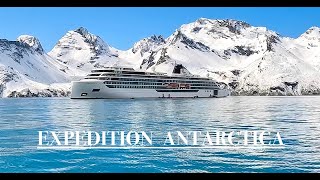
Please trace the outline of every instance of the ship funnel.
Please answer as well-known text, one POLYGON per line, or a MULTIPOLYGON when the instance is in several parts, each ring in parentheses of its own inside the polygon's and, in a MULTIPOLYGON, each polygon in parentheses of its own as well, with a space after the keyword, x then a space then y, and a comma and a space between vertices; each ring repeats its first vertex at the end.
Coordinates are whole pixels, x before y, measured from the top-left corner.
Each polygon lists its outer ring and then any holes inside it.
POLYGON ((175 64, 174 68, 172 73, 175 74, 192 75, 191 74, 182 64, 175 64))

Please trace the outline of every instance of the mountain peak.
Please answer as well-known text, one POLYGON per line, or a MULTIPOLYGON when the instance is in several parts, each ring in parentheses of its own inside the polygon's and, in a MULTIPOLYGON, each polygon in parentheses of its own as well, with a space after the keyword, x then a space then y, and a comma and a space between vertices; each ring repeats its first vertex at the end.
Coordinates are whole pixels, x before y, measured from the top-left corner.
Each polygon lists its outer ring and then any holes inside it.
POLYGON ((134 44, 134 47, 132 48, 132 52, 135 53, 139 51, 140 49, 140 53, 142 57, 145 52, 149 52, 153 50, 159 46, 165 44, 165 40, 162 35, 152 35, 152 36, 145 38, 141 40, 134 44))
POLYGON ((150 37, 150 39, 156 42, 164 42, 165 41, 162 35, 157 35, 159 36, 154 35, 150 37))
POLYGON ((92 63, 92 65, 87 66, 89 67, 95 66, 93 65, 99 66, 99 59, 118 57, 117 50, 111 47, 106 43, 100 37, 90 33, 87 29, 83 27, 76 28, 78 29, 68 31, 58 42, 54 47, 48 54, 53 57, 66 64, 69 63, 79 68, 83 68, 81 67, 88 62, 92 63))
POLYGON ((224 27, 231 26, 235 26, 250 27, 251 25, 244 21, 232 19, 212 19, 204 18, 200 18, 195 21, 195 22, 200 24, 203 25, 207 24, 218 25, 224 27))
POLYGON ((223 20, 217 20, 213 21, 216 23, 214 23, 215 25, 220 27, 224 27, 228 28, 230 32, 236 33, 240 33, 240 29, 244 29, 250 27, 251 27, 251 25, 243 21, 230 19, 225 19, 223 20))
MULTIPOLYGON (((109 45, 103 41, 100 37, 93 34, 88 31, 89 30, 83 27, 80 27, 75 30, 70 32, 73 34, 75 33, 81 35, 83 39, 83 41, 89 45, 92 52, 93 52, 97 55, 99 55, 105 53, 110 53, 109 45)), ((78 38, 77 42, 79 40, 78 38)), ((74 38, 76 38, 75 36, 74 38)))
POLYGON ((307 30, 314 31, 320 31, 320 28, 316 26, 313 26, 307 30))
POLYGON ((183 31, 181 32, 188 31, 192 33, 197 33, 201 31, 204 31, 204 33, 220 33, 218 34, 224 33, 224 34, 228 32, 228 31, 233 34, 241 34, 241 30, 251 27, 251 25, 243 21, 231 19, 212 19, 204 18, 200 18, 195 21, 188 24, 184 24, 179 28, 183 31))
POLYGON ((200 24, 205 24, 209 22, 211 22, 211 20, 207 18, 200 18, 195 21, 200 24))
POLYGON ((39 40, 35 37, 28 35, 22 35, 17 38, 18 42, 25 44, 31 47, 36 51, 42 54, 44 53, 44 51, 41 45, 39 40))
POLYGON ((83 27, 80 27, 73 31, 74 32, 75 32, 79 34, 84 38, 86 39, 86 42, 90 43, 94 43, 98 40, 96 39, 100 39, 99 37, 95 35, 90 33, 87 29, 83 27))
MULTIPOLYGON (((306 42, 308 41, 309 45, 314 46, 316 45, 314 44, 318 44, 319 44, 320 34, 320 28, 315 26, 313 26, 311 27, 299 37, 296 39, 300 40, 299 39, 303 41, 307 40, 306 42), (312 43, 310 42, 309 41, 312 41, 312 43)), ((319 46, 317 45, 315 46, 319 46)))
POLYGON ((320 28, 315 26, 313 26, 307 30, 304 34, 310 35, 314 35, 319 36, 320 34, 320 28))
POLYGON ((80 27, 75 30, 74 31, 84 36, 86 36, 88 33, 89 35, 89 33, 87 29, 83 27, 80 27))

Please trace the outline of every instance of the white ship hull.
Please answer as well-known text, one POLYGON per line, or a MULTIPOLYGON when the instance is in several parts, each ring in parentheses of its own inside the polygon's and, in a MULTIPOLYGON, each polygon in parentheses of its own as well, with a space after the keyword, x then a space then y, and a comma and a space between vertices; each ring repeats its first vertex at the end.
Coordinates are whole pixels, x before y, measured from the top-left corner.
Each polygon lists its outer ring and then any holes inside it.
POLYGON ((228 90, 222 89, 215 89, 217 90, 209 89, 181 89, 177 90, 159 89, 150 89, 128 88, 110 88, 105 85, 103 81, 95 80, 88 80, 84 81, 76 81, 72 82, 72 86, 71 99, 100 99, 104 98, 108 99, 115 98, 200 98, 225 97, 230 94, 228 90))

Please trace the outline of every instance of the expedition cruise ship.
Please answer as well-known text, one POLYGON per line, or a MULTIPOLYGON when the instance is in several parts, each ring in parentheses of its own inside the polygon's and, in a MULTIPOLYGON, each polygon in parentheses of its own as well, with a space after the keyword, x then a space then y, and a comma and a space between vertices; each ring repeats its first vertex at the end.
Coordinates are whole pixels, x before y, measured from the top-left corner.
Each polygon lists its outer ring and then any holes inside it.
POLYGON ((181 64, 174 66, 174 68, 171 76, 164 73, 159 73, 140 71, 136 71, 132 68, 118 67, 110 67, 102 69, 94 69, 82 80, 72 82, 71 98, 74 99, 107 98, 200 98, 221 97, 225 97, 229 95, 229 90, 220 88, 216 82, 210 78, 206 78, 190 74, 181 64))

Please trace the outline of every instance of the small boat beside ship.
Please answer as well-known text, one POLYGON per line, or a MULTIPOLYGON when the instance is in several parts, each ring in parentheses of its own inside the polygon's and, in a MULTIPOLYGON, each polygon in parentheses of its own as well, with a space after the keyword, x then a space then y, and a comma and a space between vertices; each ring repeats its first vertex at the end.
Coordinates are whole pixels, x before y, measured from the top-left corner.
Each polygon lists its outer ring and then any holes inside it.
POLYGON ((164 73, 160 73, 141 71, 137 71, 132 68, 120 67, 109 67, 101 69, 94 69, 84 78, 78 81, 73 81, 72 84, 71 98, 73 99, 118 98, 212 98, 216 97, 217 98, 229 96, 230 94, 229 90, 221 88, 212 78, 199 76, 190 74, 180 63, 173 68, 172 76, 164 73))

